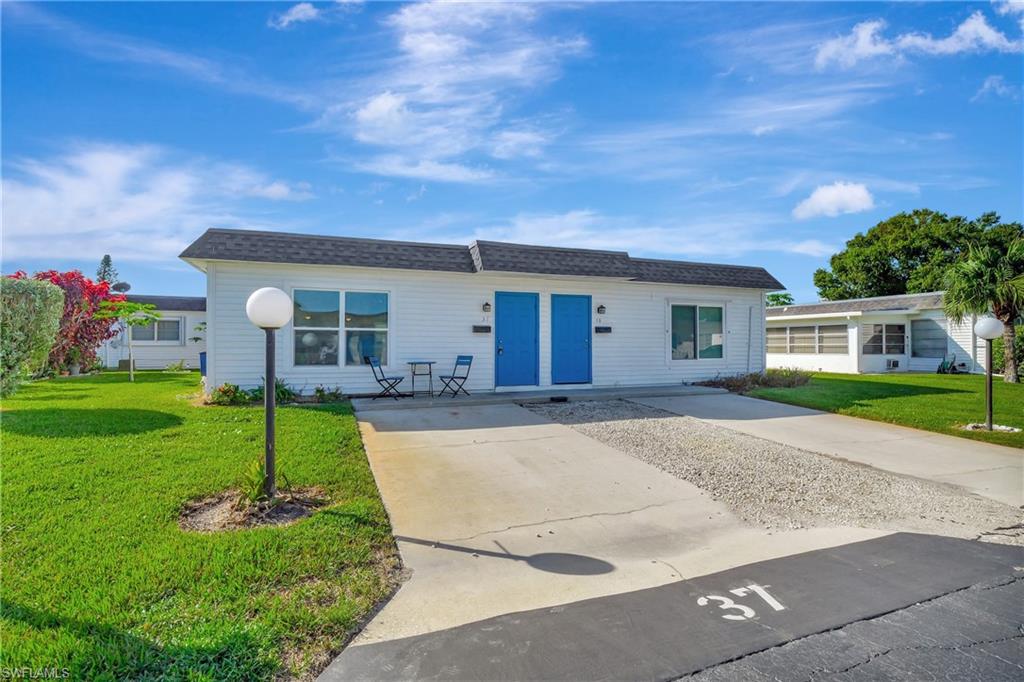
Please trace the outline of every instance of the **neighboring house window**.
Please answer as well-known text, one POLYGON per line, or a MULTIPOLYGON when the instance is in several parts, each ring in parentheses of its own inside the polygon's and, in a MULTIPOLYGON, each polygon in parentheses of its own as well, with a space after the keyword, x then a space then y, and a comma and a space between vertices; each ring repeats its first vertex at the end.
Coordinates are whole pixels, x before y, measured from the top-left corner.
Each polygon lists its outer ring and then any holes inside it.
POLYGON ((175 318, 157 320, 146 325, 132 326, 130 333, 133 342, 148 342, 181 343, 181 319, 175 318))
POLYGON ((818 327, 818 353, 823 354, 846 354, 849 352, 848 343, 848 333, 846 325, 822 325, 818 327))
POLYGON ((304 290, 294 290, 293 295, 294 311, 293 315, 294 337, 294 365, 299 366, 337 365, 340 321, 340 293, 336 291, 304 290))
POLYGON ((363 365, 365 356, 377 356, 382 364, 387 365, 387 340, 389 323, 388 294, 377 292, 345 292, 345 303, 346 365, 363 365))
POLYGON ((671 359, 676 360, 709 359, 719 359, 723 357, 724 323, 723 307, 717 306, 671 305, 671 359))
POLYGON ((929 319, 911 320, 911 349, 913 357, 932 358, 944 358, 947 350, 947 337, 946 332, 942 325, 935 320, 929 319))
POLYGON ((812 354, 848 354, 848 334, 846 325, 809 325, 802 326, 767 328, 767 352, 771 353, 812 354))
POLYGON ((816 353, 816 326, 789 327, 789 352, 797 354, 812 354, 816 353))
POLYGON ((766 351, 769 353, 787 353, 787 327, 779 327, 777 328, 767 328, 767 344, 766 351))
POLYGON ((863 354, 867 355, 888 354, 905 354, 905 346, 906 326, 902 324, 873 324, 865 326, 866 339, 863 345, 863 354))

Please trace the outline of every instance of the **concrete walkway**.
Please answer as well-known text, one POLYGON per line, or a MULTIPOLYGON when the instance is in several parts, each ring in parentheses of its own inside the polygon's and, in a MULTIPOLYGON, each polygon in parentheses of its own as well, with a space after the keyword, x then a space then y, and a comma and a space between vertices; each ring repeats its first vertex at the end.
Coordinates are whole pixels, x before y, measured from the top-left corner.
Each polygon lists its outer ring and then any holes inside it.
POLYGON ((367 453, 411 577, 342 656, 342 660, 359 646, 435 631, 504 614, 653 587, 758 561, 885 535, 875 530, 826 528, 772 533, 743 525, 723 504, 713 501, 700 489, 570 429, 548 421, 517 405, 505 405, 397 410, 359 411, 358 416, 367 453))
POLYGON ((721 395, 633 398, 636 402, 677 414, 689 416, 758 437, 898 473, 963 487, 974 493, 1014 506, 1024 505, 1024 451, 1018 449, 878 422, 839 415, 731 394, 721 395))

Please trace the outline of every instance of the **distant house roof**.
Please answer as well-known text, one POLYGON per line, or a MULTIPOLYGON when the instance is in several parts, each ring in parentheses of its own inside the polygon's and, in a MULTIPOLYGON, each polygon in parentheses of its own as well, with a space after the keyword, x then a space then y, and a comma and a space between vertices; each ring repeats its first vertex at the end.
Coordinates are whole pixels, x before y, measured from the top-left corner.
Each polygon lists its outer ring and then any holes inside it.
POLYGON ((875 312, 912 311, 943 308, 943 292, 929 292, 925 293, 865 298, 807 304, 770 307, 765 311, 768 318, 779 317, 836 314, 859 312, 875 312))
POLYGON ((182 252, 180 257, 187 260, 213 260, 330 265, 472 273, 484 272, 538 274, 619 278, 632 281, 782 290, 784 286, 763 268, 752 266, 726 265, 632 258, 627 252, 526 245, 478 240, 468 246, 406 242, 371 239, 242 230, 209 229, 182 252))
POLYGON ((206 301, 205 297, 172 296, 148 295, 142 295, 128 294, 127 298, 130 302, 153 305, 159 310, 186 311, 206 311, 206 301))

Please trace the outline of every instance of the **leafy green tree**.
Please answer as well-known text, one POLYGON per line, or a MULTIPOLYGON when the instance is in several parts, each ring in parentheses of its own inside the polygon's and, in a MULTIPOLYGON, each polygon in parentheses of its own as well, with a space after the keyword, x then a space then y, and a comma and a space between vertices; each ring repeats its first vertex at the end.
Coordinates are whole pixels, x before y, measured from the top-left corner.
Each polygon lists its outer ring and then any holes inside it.
POLYGON ((1019 237, 1002 247, 998 243, 970 247, 967 256, 950 268, 945 279, 944 309, 947 317, 958 323, 970 314, 986 314, 990 312, 1003 323, 1004 381, 1015 383, 1019 381, 1015 344, 1014 322, 1024 313, 1024 237, 1019 237))
POLYGON ((112 285, 118 281, 118 274, 112 263, 111 255, 105 254, 102 258, 96 274, 96 281, 106 282, 112 285))
POLYGON ((1020 223, 1002 224, 997 213, 987 213, 974 220, 919 208, 911 213, 900 213, 879 223, 864 233, 859 233, 846 243, 846 248, 831 257, 830 268, 821 268, 814 273, 813 279, 822 300, 834 300, 936 291, 943 289, 946 270, 974 245, 982 246, 1006 244, 1023 233, 1020 223))
POLYGON ((156 306, 151 304, 143 304, 124 300, 122 301, 103 301, 100 306, 100 310, 95 313, 94 317, 98 319, 115 320, 120 332, 126 335, 129 357, 129 381, 134 382, 134 362, 133 349, 130 328, 137 326, 145 326, 153 323, 160 318, 160 314, 155 311, 156 306))
POLYGON ((774 293, 770 293, 766 295, 766 306, 781 306, 792 305, 794 302, 794 297, 789 292, 778 292, 774 293))

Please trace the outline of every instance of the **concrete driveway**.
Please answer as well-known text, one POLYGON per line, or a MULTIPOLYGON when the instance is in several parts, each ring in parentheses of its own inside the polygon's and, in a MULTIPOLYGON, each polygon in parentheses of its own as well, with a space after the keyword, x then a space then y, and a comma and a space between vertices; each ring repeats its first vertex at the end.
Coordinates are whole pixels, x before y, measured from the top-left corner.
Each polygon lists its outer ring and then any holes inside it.
POLYGON ((636 402, 677 414, 694 417, 717 425, 776 442, 906 475, 964 487, 972 492, 1015 507, 1024 506, 1024 450, 878 422, 828 413, 806 408, 730 394, 720 395, 632 398, 636 402))
MULTIPOLYGON (((672 679, 797 639, 843 627, 996 578, 1016 590, 1014 567, 1024 563, 1024 550, 930 536, 850 528, 818 528, 773 532, 747 526, 699 488, 586 436, 513 404, 470 407, 361 411, 357 414, 369 459, 392 522, 409 578, 349 647, 322 674, 320 680, 391 679, 672 679)), ((1000 618, 998 633, 1016 636, 1014 618, 1000 618)), ((821 651, 815 663, 831 660, 830 650, 821 651)))
POLYGON ((655 586, 756 561, 878 536, 883 533, 861 529, 820 529, 773 533, 745 526, 724 506, 696 487, 514 404, 474 407, 362 411, 358 415, 366 450, 411 578, 357 639, 355 646, 428 632, 503 614, 655 586))

